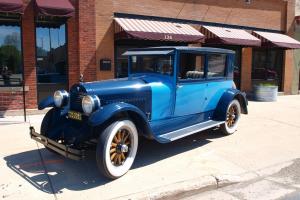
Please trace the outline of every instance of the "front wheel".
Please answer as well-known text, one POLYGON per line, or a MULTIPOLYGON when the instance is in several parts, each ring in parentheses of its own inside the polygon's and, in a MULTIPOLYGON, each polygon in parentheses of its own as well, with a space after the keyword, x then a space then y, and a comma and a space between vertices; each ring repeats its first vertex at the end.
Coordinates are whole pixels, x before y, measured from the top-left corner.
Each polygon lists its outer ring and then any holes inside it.
POLYGON ((114 179, 118 178, 126 174, 131 167, 134 161, 137 152, 138 144, 138 135, 136 127, 132 121, 128 120, 124 120, 120 121, 117 121, 113 123, 104 130, 99 139, 96 152, 96 158, 98 167, 101 173, 105 176, 109 178, 114 179))
POLYGON ((231 101, 231 102, 228 106, 226 115, 226 119, 225 123, 221 125, 221 131, 226 135, 230 135, 234 133, 237 129, 239 118, 240 120, 241 113, 241 109, 239 101, 235 99, 236 100, 231 101))
MULTIPOLYGON (((52 138, 48 135, 49 131, 55 126, 54 118, 55 120, 55 109, 53 108, 47 112, 42 121, 41 127, 40 130, 40 134, 53 140, 53 138, 52 138)), ((46 149, 51 152, 55 154, 59 154, 46 146, 45 147, 46 149)))

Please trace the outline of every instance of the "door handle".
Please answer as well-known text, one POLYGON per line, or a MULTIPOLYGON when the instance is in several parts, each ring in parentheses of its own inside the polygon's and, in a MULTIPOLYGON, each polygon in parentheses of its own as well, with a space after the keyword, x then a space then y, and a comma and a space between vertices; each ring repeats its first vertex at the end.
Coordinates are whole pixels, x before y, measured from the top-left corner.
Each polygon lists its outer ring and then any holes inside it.
POLYGON ((182 88, 184 86, 180 85, 177 84, 176 87, 178 89, 182 88))

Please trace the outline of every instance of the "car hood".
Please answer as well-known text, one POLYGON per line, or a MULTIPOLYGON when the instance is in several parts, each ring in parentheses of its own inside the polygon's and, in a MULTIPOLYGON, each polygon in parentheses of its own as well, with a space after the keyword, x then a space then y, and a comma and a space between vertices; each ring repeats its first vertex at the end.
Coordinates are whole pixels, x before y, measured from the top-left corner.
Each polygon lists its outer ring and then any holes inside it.
POLYGON ((129 92, 137 92, 145 87, 147 87, 145 82, 141 79, 131 79, 125 78, 123 79, 116 79, 101 81, 92 82, 88 82, 76 84, 71 88, 71 92, 76 92, 76 91, 82 94, 96 95, 100 96, 107 95, 121 94, 125 94, 129 92))
POLYGON ((116 95, 116 94, 120 95, 124 95, 130 93, 135 93, 140 91, 149 90, 150 90, 152 84, 158 83, 165 84, 169 86, 172 85, 172 81, 171 77, 169 77, 158 75, 139 75, 141 76, 137 76, 129 78, 113 79, 109 80, 92 82, 88 82, 76 84, 72 86, 71 91, 72 93, 77 92, 83 94, 96 95, 100 96, 107 95, 116 95))

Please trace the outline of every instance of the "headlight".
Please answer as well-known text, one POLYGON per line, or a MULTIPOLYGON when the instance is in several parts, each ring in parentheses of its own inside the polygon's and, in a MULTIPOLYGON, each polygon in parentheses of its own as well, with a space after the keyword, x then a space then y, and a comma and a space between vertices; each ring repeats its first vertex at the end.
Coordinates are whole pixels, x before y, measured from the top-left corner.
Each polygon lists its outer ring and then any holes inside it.
POLYGON ((89 95, 85 96, 82 100, 82 108, 84 112, 84 113, 89 114, 96 110, 101 106, 100 101, 98 97, 99 96, 93 95, 89 95))
POLYGON ((66 105, 67 105, 69 96, 68 92, 64 90, 59 90, 55 92, 53 96, 54 100, 54 103, 56 107, 62 107, 66 105))

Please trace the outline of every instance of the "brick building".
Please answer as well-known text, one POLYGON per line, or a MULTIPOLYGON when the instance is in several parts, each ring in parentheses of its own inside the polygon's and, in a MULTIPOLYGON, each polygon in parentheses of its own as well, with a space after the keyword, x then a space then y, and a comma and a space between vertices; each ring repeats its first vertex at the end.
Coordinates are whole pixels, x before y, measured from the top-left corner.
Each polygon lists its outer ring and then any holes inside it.
POLYGON ((84 81, 93 81, 126 76, 126 69, 127 59, 121 54, 129 48, 168 45, 180 45, 211 46, 231 49, 236 51, 235 83, 240 89, 247 92, 251 92, 253 83, 270 82, 279 86, 279 90, 286 94, 297 94, 299 89, 295 86, 299 81, 298 71, 294 62, 294 49, 299 48, 300 43, 293 39, 295 32, 295 0, 225 0, 221 1, 203 0, 199 1, 183 0, 142 0, 138 1, 124 0, 17 0, 0 0, 0 111, 23 109, 23 89, 25 89, 25 104, 28 109, 35 109, 39 101, 59 88, 67 89, 73 84, 77 82, 81 73, 84 77, 84 81), (193 29, 202 34, 204 39, 195 39, 190 33, 180 33, 180 28, 182 32, 193 29))

